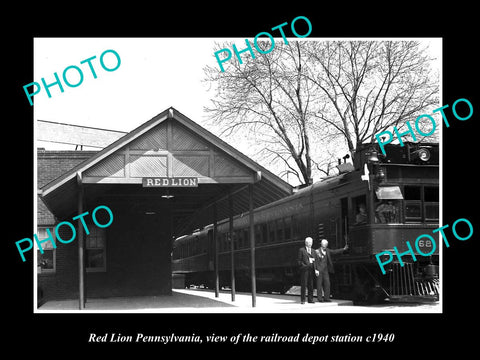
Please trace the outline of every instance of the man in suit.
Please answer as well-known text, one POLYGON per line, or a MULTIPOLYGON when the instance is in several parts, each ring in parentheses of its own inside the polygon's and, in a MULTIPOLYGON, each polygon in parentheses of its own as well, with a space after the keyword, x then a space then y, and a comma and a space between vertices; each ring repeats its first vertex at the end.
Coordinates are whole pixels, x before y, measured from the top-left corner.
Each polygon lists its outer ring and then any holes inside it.
POLYGON ((320 248, 315 251, 317 255, 317 260, 314 264, 315 274, 317 277, 317 298, 319 302, 330 302, 330 280, 329 273, 334 273, 334 268, 332 259, 332 255, 340 253, 348 249, 348 245, 345 245, 345 247, 340 249, 332 250, 328 248, 328 242, 326 239, 322 239, 320 248), (322 289, 324 294, 322 300, 322 289))
POLYGON ((301 304, 305 304, 305 293, 308 288, 308 303, 314 303, 313 298, 313 280, 315 276, 315 267, 314 265, 317 259, 317 255, 314 249, 312 249, 313 240, 310 236, 305 239, 305 246, 299 249, 297 261, 300 268, 301 297, 301 304))

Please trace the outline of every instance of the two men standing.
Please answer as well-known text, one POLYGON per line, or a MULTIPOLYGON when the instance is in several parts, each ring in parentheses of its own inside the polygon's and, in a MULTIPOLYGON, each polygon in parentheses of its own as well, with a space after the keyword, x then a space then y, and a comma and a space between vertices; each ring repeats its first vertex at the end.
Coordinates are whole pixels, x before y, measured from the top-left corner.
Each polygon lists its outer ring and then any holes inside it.
POLYGON ((298 263, 300 267, 301 297, 301 303, 304 304, 305 300, 306 290, 308 290, 308 302, 313 304, 313 282, 316 276, 317 290, 317 298, 319 302, 330 302, 330 282, 329 273, 334 273, 333 263, 331 255, 343 252, 348 249, 348 244, 343 248, 335 250, 328 249, 328 241, 325 239, 321 240, 321 244, 320 248, 316 250, 312 249, 313 240, 310 236, 305 239, 305 246, 299 249, 298 256, 298 263), (324 294, 322 300, 322 289, 324 294))

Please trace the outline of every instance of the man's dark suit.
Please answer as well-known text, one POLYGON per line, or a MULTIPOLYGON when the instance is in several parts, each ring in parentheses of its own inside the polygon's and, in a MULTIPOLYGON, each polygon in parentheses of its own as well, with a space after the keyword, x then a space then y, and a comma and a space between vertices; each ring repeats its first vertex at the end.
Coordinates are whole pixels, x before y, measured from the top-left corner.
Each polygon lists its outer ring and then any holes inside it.
POLYGON ((342 253, 345 249, 340 249, 333 250, 326 248, 326 253, 324 257, 320 249, 315 250, 317 256, 317 260, 314 264, 314 269, 320 272, 317 278, 317 297, 318 301, 322 301, 322 287, 324 292, 324 299, 329 302, 330 298, 330 280, 329 273, 334 273, 334 268, 332 259, 331 255, 342 253))
POLYGON ((308 302, 313 302, 313 280, 315 277, 315 269, 314 265, 317 259, 317 254, 313 248, 310 249, 312 253, 308 254, 306 247, 303 247, 299 249, 297 261, 300 268, 301 297, 301 302, 304 303, 305 301, 305 293, 308 288, 308 302), (315 260, 312 264, 310 258, 312 258, 315 260))

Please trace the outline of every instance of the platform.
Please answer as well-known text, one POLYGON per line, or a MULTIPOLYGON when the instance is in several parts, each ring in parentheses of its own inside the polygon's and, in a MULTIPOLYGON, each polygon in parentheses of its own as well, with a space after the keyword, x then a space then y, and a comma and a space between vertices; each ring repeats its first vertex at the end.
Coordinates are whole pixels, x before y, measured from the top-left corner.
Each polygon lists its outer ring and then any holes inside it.
MULTIPOLYGON (((229 291, 221 291, 216 299, 215 294, 212 290, 194 289, 173 289, 172 295, 154 296, 128 297, 88 298, 84 311, 99 312, 152 312, 175 313, 263 313, 336 312, 335 309, 345 306, 353 307, 353 302, 345 300, 333 300, 328 303, 300 304, 300 296, 292 295, 268 294, 257 294, 256 301, 256 307, 252 309, 252 299, 250 293, 236 293, 235 302, 231 302, 231 295, 229 291)), ((39 308, 37 312, 78 311, 78 299, 57 301, 48 301, 39 308)))
POLYGON ((227 290, 221 290, 217 299, 213 290, 204 289, 173 289, 172 295, 127 297, 89 298, 83 311, 78 310, 78 299, 55 301, 48 301, 35 312, 94 312, 105 313, 109 312, 116 313, 128 312, 151 313, 276 313, 280 314, 299 313, 321 314, 326 313, 442 313, 442 302, 424 303, 388 303, 367 306, 353 305, 352 301, 346 300, 332 299, 332 302, 324 303, 320 302, 300 304, 300 296, 292 294, 275 294, 257 293, 256 300, 256 307, 252 308, 252 298, 250 293, 236 293, 235 302, 231 302, 231 293, 227 290))

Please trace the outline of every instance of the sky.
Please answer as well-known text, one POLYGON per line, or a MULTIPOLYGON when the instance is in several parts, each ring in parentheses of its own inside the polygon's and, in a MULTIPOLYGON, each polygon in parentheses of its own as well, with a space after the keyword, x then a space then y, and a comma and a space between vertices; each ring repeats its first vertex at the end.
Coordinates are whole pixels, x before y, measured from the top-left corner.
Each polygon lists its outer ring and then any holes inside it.
MULTIPOLYGON (((52 98, 49 98, 44 90, 34 97, 34 118, 38 119, 125 131, 129 131, 171 106, 199 123, 203 113, 203 108, 208 102, 207 86, 201 82, 204 65, 216 65, 212 50, 214 39, 156 38, 36 38, 34 44, 34 80, 40 83, 41 77, 45 78, 46 84, 54 82, 54 71, 60 76, 66 67, 72 65, 80 66, 84 74, 83 83, 75 88, 64 86, 64 93, 60 92, 58 86, 51 87, 52 98), (99 59, 101 54, 108 49, 116 50, 121 59, 121 64, 117 70, 111 72, 103 71, 99 59), (87 64, 80 64, 80 62, 95 55, 97 59, 92 60, 98 79, 93 78, 87 64)), ((75 82, 76 71, 68 71, 68 78, 75 82)), ((115 63, 114 57, 109 54, 104 57, 115 63)))
MULTIPOLYGON (((208 127, 203 107, 210 105, 210 98, 214 96, 213 90, 209 91, 209 84, 202 81, 204 77, 203 68, 208 65, 218 67, 213 50, 215 42, 231 40, 240 46, 244 39, 238 38, 229 39, 223 38, 34 38, 34 81, 40 83, 43 77, 48 85, 55 81, 54 75, 55 71, 61 79, 64 89, 63 94, 57 85, 50 87, 51 99, 43 88, 34 98, 34 120, 44 120, 100 128, 124 131, 129 132, 171 106, 217 135, 216 130, 208 127), (78 66, 82 70, 84 77, 83 81, 78 87, 69 87, 64 84, 62 76, 64 69, 72 65, 78 66), (113 50, 119 54, 121 63, 117 70, 109 72, 104 70, 100 64, 100 55, 107 50, 113 50), (87 63, 80 64, 80 61, 96 56, 91 62, 98 77, 94 79, 87 63)), ((441 38, 423 39, 415 38, 429 44, 431 55, 441 60, 441 38)), ((74 146, 42 142, 37 142, 36 147, 44 147, 48 149, 74 149, 74 146)), ((117 63, 112 53, 107 53, 104 59, 107 67, 113 68, 117 63)), ((249 145, 246 141, 233 144, 239 150, 249 156, 249 145)), ((75 70, 69 70, 67 78, 73 83, 80 81, 75 70)), ((308 38, 308 40, 326 40, 317 38, 308 38)))

